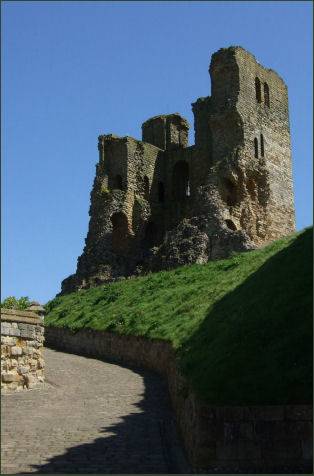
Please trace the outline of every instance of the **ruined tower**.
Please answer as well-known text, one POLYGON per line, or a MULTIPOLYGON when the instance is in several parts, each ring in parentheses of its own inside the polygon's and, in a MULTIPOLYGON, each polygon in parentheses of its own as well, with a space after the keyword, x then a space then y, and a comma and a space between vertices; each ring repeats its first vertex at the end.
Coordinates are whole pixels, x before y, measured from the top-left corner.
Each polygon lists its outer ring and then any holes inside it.
POLYGON ((277 73, 260 65, 252 54, 239 47, 222 48, 212 56, 209 70, 211 78, 211 96, 197 99, 192 105, 195 121, 195 145, 188 146, 188 122, 177 113, 153 117, 142 124, 142 141, 127 137, 101 135, 98 142, 99 160, 91 196, 89 229, 83 254, 79 257, 76 273, 63 281, 61 289, 64 293, 152 270, 163 269, 194 262, 203 263, 209 260, 226 257, 233 251, 248 250, 293 232, 295 228, 287 86, 277 73))

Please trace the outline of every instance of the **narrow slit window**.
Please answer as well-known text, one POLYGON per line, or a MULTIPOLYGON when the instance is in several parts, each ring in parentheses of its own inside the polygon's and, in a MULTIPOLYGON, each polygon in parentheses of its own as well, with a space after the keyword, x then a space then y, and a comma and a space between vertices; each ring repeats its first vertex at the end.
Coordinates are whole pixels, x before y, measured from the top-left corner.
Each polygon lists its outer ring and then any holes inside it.
POLYGON ((165 201, 165 193, 164 184, 161 182, 159 182, 158 185, 158 200, 161 204, 162 203, 165 201))
POLYGON ((129 235, 128 220, 126 215, 122 212, 118 212, 111 215, 112 229, 112 248, 115 253, 119 254, 123 254, 127 251, 129 243, 129 235))
POLYGON ((261 95, 261 83, 258 77, 256 77, 255 80, 255 85, 256 99, 258 103, 261 103, 262 100, 261 95))
POLYGON ((145 229, 144 242, 148 248, 150 248, 154 246, 156 244, 158 235, 158 230, 154 223, 152 222, 148 222, 145 229))
POLYGON ((123 180, 121 175, 116 175, 114 179, 114 183, 113 187, 114 189, 123 190, 123 180))
POLYGON ((258 158, 258 142, 257 138, 254 138, 254 154, 255 158, 258 158))
POLYGON ((150 190, 150 186, 149 179, 146 175, 144 178, 144 196, 147 201, 149 200, 150 190))
POLYGON ((261 157, 264 157, 264 139, 262 134, 260 135, 261 149, 261 157))
POLYGON ((190 196, 189 168, 188 163, 180 159, 175 165, 173 170, 172 179, 172 186, 173 198, 178 201, 183 200, 190 196))
POLYGON ((270 107, 270 101, 269 88, 267 83, 265 81, 264 86, 264 101, 266 106, 269 107, 270 107))
POLYGON ((231 207, 236 206, 236 205, 238 201, 238 195, 237 188, 236 184, 231 181, 230 179, 224 177, 223 182, 223 193, 224 199, 227 205, 227 206, 231 207))

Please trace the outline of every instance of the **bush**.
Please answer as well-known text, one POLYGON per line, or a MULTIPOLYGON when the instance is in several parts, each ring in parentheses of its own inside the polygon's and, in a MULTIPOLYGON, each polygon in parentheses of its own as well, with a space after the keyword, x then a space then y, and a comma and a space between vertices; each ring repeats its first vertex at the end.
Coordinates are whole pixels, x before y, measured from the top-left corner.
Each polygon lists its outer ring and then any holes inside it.
POLYGON ((22 297, 18 299, 17 298, 13 296, 9 296, 1 302, 1 307, 3 308, 20 310, 24 310, 26 309, 30 306, 31 302, 27 296, 26 297, 22 297))

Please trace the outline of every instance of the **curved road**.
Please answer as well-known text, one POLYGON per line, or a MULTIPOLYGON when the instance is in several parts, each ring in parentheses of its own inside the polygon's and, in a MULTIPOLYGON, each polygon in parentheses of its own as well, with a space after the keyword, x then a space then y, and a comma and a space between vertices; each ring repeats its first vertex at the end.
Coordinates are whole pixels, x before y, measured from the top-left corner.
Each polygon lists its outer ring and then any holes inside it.
POLYGON ((45 348, 46 374, 46 382, 42 388, 2 395, 1 406, 2 417, 1 434, 2 438, 1 459, 1 474, 31 473, 126 473, 130 474, 147 473, 190 473, 174 429, 174 420, 165 383, 159 376, 150 372, 135 370, 94 359, 56 351, 45 348))

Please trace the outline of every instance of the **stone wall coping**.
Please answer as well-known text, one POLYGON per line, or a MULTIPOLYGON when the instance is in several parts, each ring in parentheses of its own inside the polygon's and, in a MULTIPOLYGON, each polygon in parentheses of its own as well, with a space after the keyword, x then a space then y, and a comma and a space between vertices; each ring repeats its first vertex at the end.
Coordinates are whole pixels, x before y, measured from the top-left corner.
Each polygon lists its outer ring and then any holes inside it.
POLYGON ((40 317, 35 313, 31 311, 23 310, 7 309, 1 308, 1 321, 17 322, 21 322, 31 324, 35 324, 39 325, 44 326, 44 324, 40 317))

